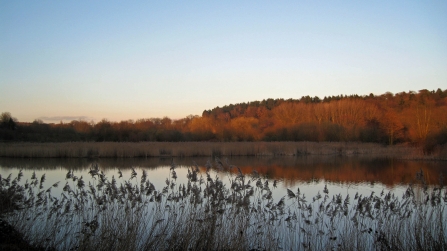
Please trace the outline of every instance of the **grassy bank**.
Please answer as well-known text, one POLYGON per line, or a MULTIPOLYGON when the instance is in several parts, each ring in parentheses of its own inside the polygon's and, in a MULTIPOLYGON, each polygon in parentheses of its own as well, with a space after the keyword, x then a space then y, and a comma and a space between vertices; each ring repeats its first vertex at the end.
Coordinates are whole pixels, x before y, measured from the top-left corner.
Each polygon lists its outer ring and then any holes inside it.
POLYGON ((145 172, 139 174, 132 170, 130 178, 124 181, 119 171, 115 176, 106 177, 94 164, 89 173, 97 181, 87 185, 81 177, 77 177, 69 170, 64 180, 51 186, 45 185, 45 176, 39 177, 33 175, 25 185, 21 185, 22 174, 0 178, 0 194, 15 194, 14 200, 11 196, 2 196, 2 204, 17 209, 0 215, 16 229, 20 229, 25 239, 32 245, 57 250, 447 250, 446 209, 447 195, 444 185, 428 187, 423 172, 418 173, 414 181, 402 196, 385 191, 367 196, 333 194, 325 187, 314 198, 308 198, 298 190, 287 190, 281 199, 273 199, 272 194, 276 188, 276 182, 261 177, 255 172, 245 175, 236 167, 217 162, 214 168, 208 162, 205 173, 201 173, 198 166, 188 169, 187 184, 177 184, 176 166, 172 165, 164 187, 160 190, 156 189, 145 172), (212 177, 210 169, 230 171, 234 175, 228 175, 229 186, 225 185, 222 180, 212 177), (57 197, 52 196, 51 187, 63 186, 63 193, 57 197))
POLYGON ((387 146, 371 143, 341 142, 223 142, 146 142, 138 143, 116 142, 68 142, 64 143, 0 143, 0 157, 33 158, 121 158, 148 157, 188 157, 211 156, 285 156, 308 155, 339 155, 343 156, 360 155, 366 155, 407 159, 447 159, 447 147, 440 148, 433 154, 429 156, 424 155, 420 148, 403 145, 387 146))

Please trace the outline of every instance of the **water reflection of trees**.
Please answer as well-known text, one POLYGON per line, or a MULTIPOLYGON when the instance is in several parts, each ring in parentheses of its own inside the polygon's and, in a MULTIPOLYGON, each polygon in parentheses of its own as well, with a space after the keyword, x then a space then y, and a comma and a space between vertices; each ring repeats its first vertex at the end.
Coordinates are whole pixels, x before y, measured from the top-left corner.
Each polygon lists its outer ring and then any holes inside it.
MULTIPOLYGON (((260 174, 272 179, 283 180, 286 186, 292 186, 299 182, 308 182, 322 180, 339 183, 356 183, 361 182, 374 183, 378 182, 388 186, 399 184, 410 184, 414 179, 415 173, 422 169, 426 175, 426 181, 430 184, 438 184, 440 175, 447 176, 447 171, 443 166, 444 162, 408 161, 391 159, 346 157, 334 156, 305 156, 303 157, 234 157, 221 160, 224 165, 223 171, 230 171, 230 169, 225 167, 227 163, 238 166, 244 174, 252 173, 254 169, 260 174)), ((200 157, 196 158, 141 158, 117 159, 28 159, 0 158, 0 168, 14 170, 18 169, 29 170, 53 170, 60 169, 84 171, 88 170, 93 163, 97 163, 102 168, 119 168, 124 170, 135 167, 154 169, 169 167, 173 160, 177 166, 191 166, 196 163, 203 168, 208 161, 217 168, 217 162, 211 158, 200 157)), ((237 172, 234 167, 231 171, 237 172)))

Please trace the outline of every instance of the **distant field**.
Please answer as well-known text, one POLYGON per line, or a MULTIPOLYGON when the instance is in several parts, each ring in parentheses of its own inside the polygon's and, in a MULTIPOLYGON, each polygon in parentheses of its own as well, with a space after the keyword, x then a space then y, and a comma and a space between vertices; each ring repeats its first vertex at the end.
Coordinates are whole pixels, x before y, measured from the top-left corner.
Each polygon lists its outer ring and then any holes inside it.
POLYGON ((35 158, 121 158, 148 157, 186 157, 209 156, 284 156, 307 155, 340 155, 344 156, 361 155, 366 155, 407 159, 447 159, 447 147, 445 146, 437 150, 434 155, 427 156, 423 154, 420 148, 405 145, 385 146, 379 144, 369 143, 343 142, 225 142, 146 142, 138 143, 116 142, 68 142, 64 143, 0 143, 0 157, 35 158))

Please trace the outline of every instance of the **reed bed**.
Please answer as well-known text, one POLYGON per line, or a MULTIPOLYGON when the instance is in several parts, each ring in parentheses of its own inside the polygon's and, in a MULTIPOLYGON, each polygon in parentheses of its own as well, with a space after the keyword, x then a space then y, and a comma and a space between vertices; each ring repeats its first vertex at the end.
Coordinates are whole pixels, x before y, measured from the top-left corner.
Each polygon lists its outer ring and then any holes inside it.
POLYGON ((172 163, 165 185, 161 190, 157 190, 144 170, 140 175, 132 168, 129 179, 123 179, 121 171, 108 178, 96 165, 92 165, 89 172, 94 181, 87 185, 82 176, 78 178, 73 171, 68 171, 65 180, 47 187, 45 183, 45 175, 38 177, 34 175, 24 183, 21 171, 14 177, 0 177, 1 202, 0 207, 1 216, 14 227, 21 230, 26 240, 35 246, 58 250, 447 250, 446 206, 447 192, 442 179, 438 186, 428 186, 422 171, 417 173, 414 182, 401 197, 386 191, 368 196, 332 194, 325 186, 314 198, 308 198, 298 190, 294 191, 288 189, 282 198, 274 199, 272 195, 278 182, 260 176, 257 172, 245 174, 237 167, 216 157, 214 162, 208 161, 204 167, 195 166, 188 169, 186 184, 177 184, 176 164, 172 163), (217 177, 213 177, 213 172, 226 172, 228 181, 224 182, 217 177), (60 186, 64 187, 60 196, 54 196, 51 189, 60 186))
POLYGON ((138 143, 122 142, 68 142, 64 143, 0 143, 0 157, 31 158, 103 158, 167 157, 232 156, 286 156, 309 155, 339 155, 343 156, 364 155, 410 159, 447 159, 447 154, 441 154, 429 156, 424 156, 422 150, 418 148, 406 145, 386 146, 374 143, 340 142, 220 142, 142 142, 138 143))

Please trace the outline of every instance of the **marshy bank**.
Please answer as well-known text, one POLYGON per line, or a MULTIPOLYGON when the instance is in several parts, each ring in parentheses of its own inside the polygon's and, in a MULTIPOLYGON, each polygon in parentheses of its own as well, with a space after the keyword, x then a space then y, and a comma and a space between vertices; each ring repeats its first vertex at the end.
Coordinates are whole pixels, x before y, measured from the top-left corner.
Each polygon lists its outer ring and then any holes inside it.
POLYGON ((430 155, 425 154, 422 148, 409 145, 400 145, 386 146, 381 144, 369 143, 347 142, 142 142, 138 143, 122 142, 65 142, 63 143, 0 143, 0 157, 27 158, 128 158, 171 157, 250 156, 289 156, 312 155, 328 155, 351 156, 364 155, 403 159, 447 160, 447 145, 438 146, 430 155))

